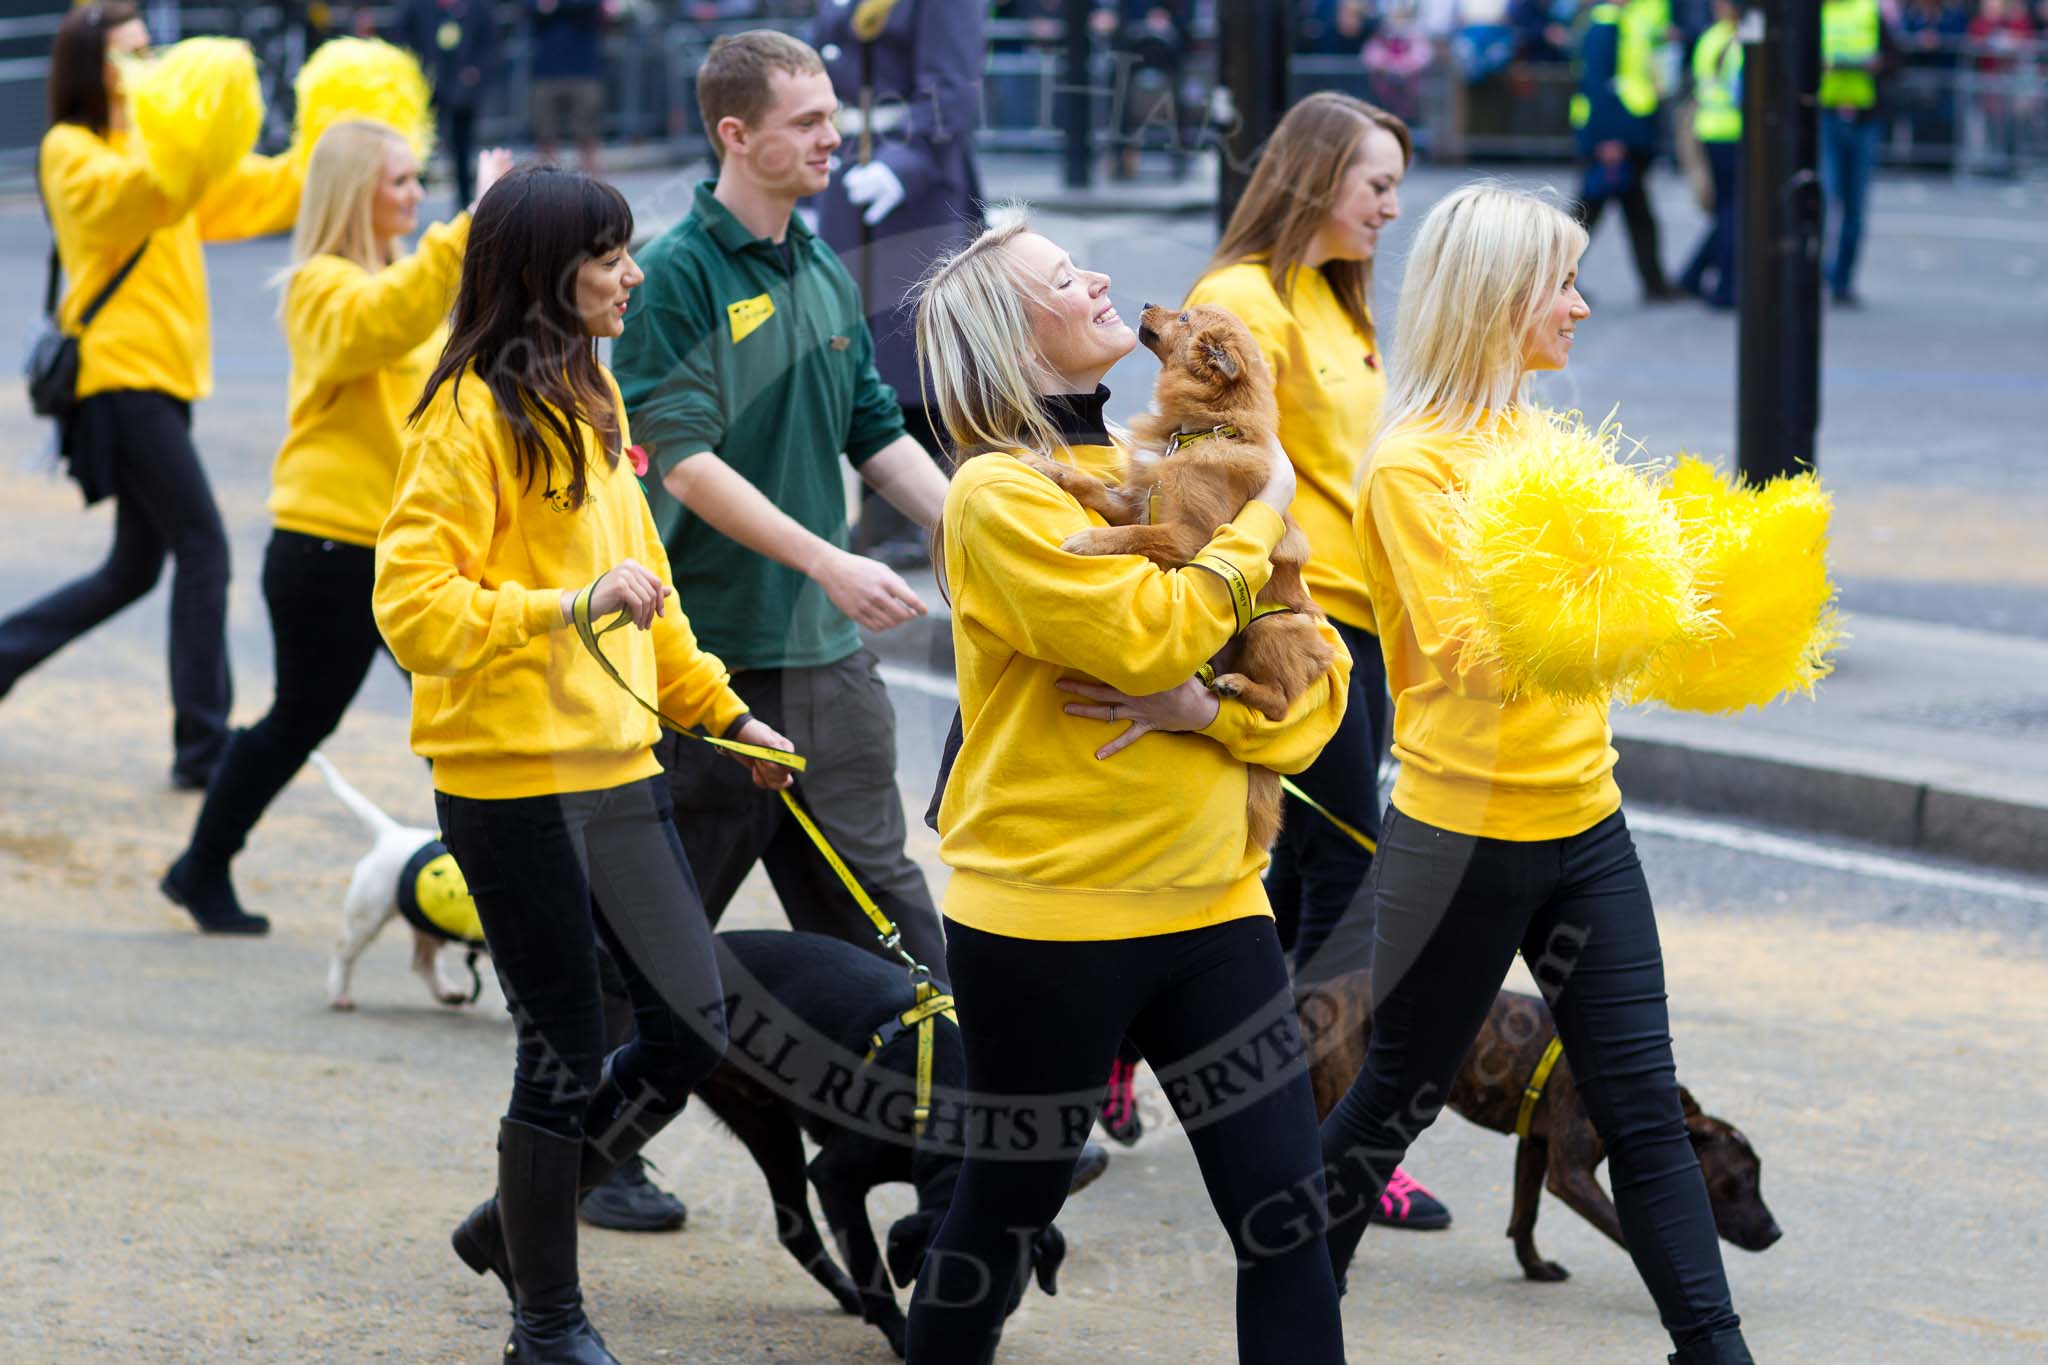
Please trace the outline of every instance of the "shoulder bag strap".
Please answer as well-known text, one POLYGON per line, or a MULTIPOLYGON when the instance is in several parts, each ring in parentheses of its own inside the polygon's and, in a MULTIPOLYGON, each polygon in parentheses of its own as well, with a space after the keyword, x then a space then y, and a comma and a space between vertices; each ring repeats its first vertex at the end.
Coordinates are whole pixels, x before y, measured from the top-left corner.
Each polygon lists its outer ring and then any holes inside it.
MULTIPOLYGON (((115 274, 86 307, 79 320, 80 332, 89 325, 132 271, 148 247, 150 238, 146 236, 115 274)), ((46 315, 54 320, 58 311, 61 264, 55 237, 54 222, 50 215, 47 199, 38 174, 38 190, 47 221, 51 223, 52 237, 49 260, 44 309, 46 315)))

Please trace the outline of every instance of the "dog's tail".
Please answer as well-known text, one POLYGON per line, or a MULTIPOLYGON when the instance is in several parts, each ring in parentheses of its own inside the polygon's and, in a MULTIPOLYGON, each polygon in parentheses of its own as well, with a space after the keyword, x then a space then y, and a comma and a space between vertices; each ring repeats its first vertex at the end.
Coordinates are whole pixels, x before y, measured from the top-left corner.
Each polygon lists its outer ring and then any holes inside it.
POLYGON ((310 760, 321 772, 330 788, 339 799, 365 826, 373 836, 379 836, 402 827, 345 780, 332 763, 316 750, 310 754, 310 760))

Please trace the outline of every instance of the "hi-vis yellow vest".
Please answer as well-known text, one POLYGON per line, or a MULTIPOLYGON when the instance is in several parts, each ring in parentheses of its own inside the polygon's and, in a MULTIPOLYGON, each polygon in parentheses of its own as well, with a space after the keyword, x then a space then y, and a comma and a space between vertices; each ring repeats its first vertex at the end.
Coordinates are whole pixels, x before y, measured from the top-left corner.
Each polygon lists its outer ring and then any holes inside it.
MULTIPOLYGON (((1639 118, 1653 115, 1658 104, 1653 51, 1661 30, 1655 22, 1659 14, 1668 15, 1668 7, 1653 0, 1634 0, 1628 7, 1607 2, 1593 6, 1588 17, 1592 25, 1609 24, 1618 27, 1616 69, 1612 87, 1626 110, 1639 118)), ((1590 103, 1584 94, 1574 94, 1569 108, 1573 128, 1584 128, 1590 114, 1590 103)))
POLYGON ((1874 62, 1880 52, 1881 22, 1878 0, 1825 0, 1821 15, 1823 68, 1817 97, 1823 107, 1868 109, 1876 104, 1876 80, 1868 65, 1874 62), (1864 63, 1866 70, 1829 69, 1840 63, 1864 63))
POLYGON ((1742 134, 1742 112, 1736 94, 1736 83, 1743 64, 1743 45, 1735 40, 1736 24, 1732 21, 1717 22, 1702 35, 1693 53, 1693 69, 1697 107, 1693 124, 1696 135, 1704 143, 1738 143, 1742 134))

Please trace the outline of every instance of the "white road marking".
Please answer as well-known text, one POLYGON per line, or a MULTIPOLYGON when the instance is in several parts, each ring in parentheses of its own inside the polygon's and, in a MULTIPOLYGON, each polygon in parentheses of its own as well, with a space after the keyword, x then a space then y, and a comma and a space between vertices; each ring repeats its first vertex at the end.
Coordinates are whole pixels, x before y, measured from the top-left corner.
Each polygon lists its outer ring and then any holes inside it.
POLYGON ((916 692, 942 700, 957 703, 958 692, 955 680, 928 671, 884 663, 880 667, 880 674, 886 685, 916 692))
MULTIPOLYGON (((1874 851, 1799 840, 1737 825, 1669 811, 1627 807, 1626 816, 1630 829, 1643 834, 1671 838, 1873 878, 1907 882, 1938 889, 1994 896, 2048 907, 2048 884, 2016 878, 1950 868, 1874 851)), ((957 701, 957 687, 952 679, 924 670, 885 664, 880 669, 885 684, 945 701, 957 701)))
POLYGON ((1626 815, 1628 825, 1637 832, 1696 842, 1842 872, 2048 906, 2048 885, 2014 878, 1948 868, 1872 851, 1803 841, 1734 825, 1671 812, 1628 808, 1626 815))

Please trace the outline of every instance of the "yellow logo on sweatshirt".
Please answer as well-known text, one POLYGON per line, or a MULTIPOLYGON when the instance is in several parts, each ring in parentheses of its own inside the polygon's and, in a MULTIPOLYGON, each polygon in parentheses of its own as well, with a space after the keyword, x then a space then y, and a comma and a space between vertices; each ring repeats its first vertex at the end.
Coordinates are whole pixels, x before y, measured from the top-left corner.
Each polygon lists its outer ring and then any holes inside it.
POLYGON ((727 310, 733 343, 736 345, 774 315, 774 306, 770 295, 765 293, 758 296, 729 304, 727 310))

